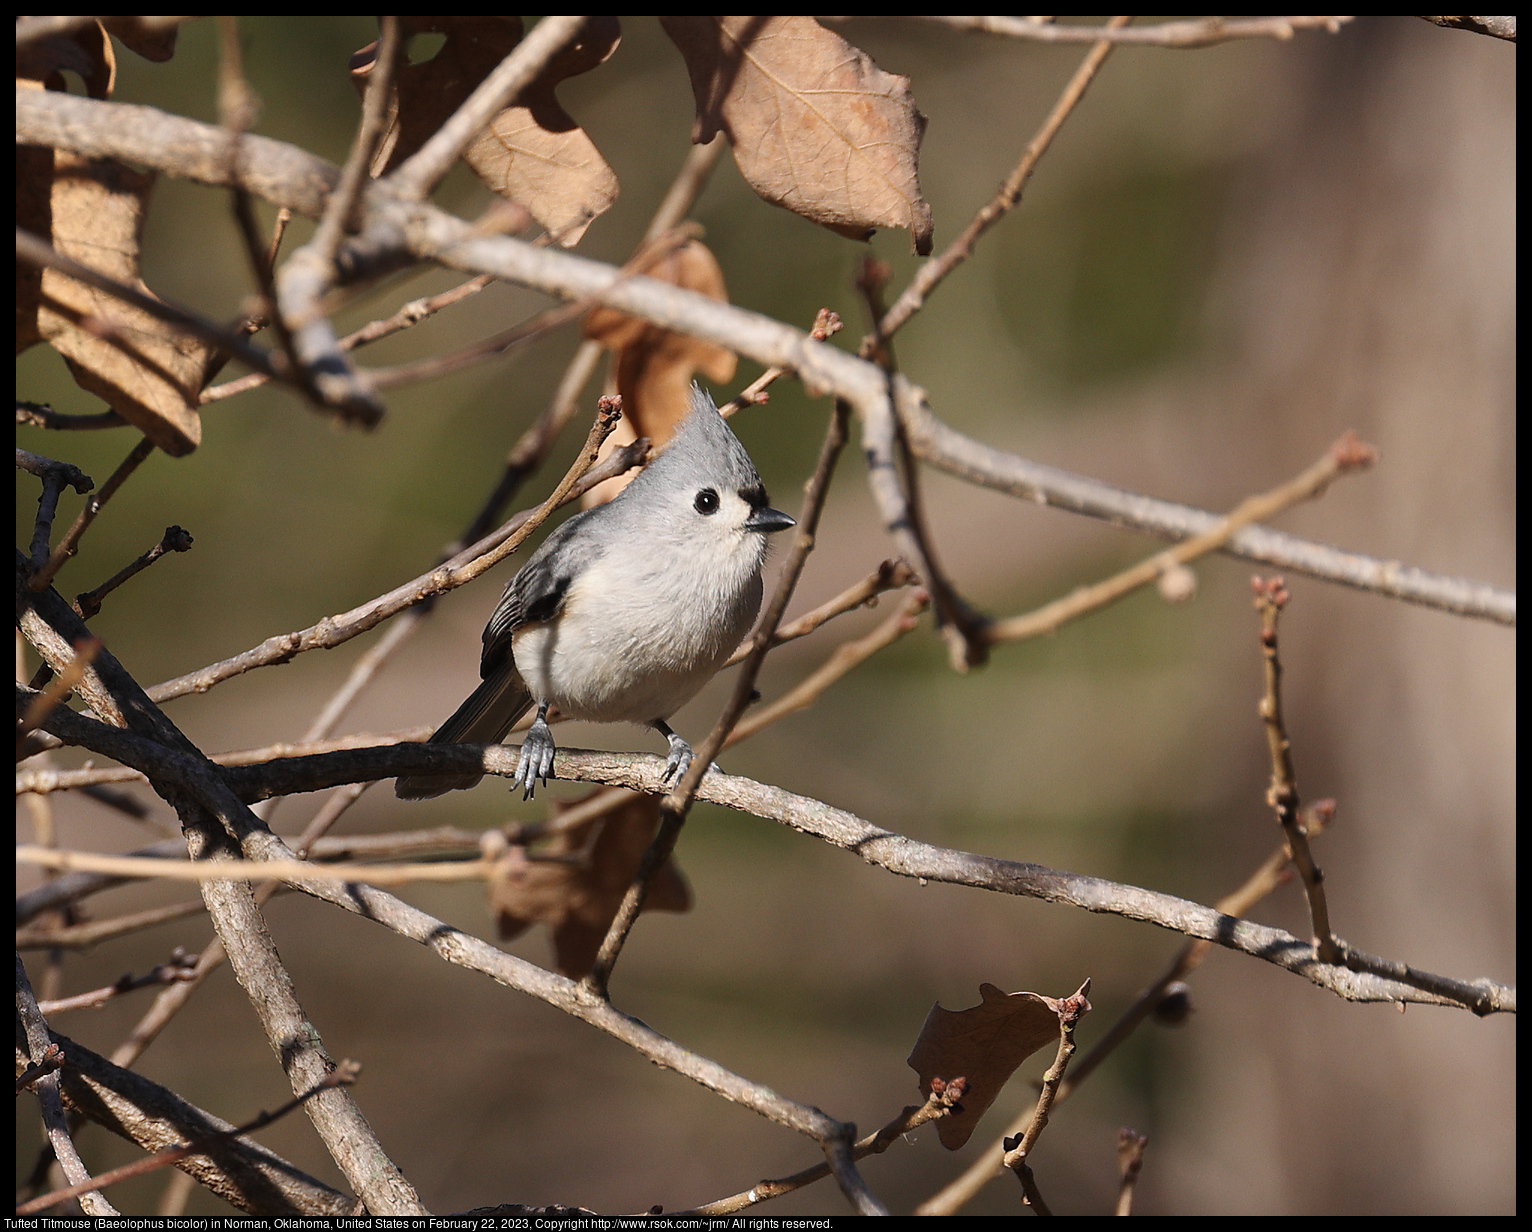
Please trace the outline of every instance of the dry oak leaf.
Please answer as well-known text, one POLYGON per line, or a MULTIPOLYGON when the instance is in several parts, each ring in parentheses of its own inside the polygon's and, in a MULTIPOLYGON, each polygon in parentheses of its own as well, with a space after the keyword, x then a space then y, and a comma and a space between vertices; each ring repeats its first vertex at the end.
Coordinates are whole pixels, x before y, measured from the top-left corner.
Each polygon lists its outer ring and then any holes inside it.
POLYGON ((907 1062, 917 1072, 921 1093, 930 1095, 932 1078, 966 1078, 967 1085, 960 1108, 937 1122, 939 1140, 949 1150, 961 1149, 1016 1068, 1031 1054, 1059 1037, 1059 1001, 1029 992, 1007 994, 990 983, 980 984, 981 1005, 955 1012, 933 1004, 907 1062))
MULTIPOLYGON (((503 941, 515 939, 534 923, 550 927, 558 970, 573 980, 581 978, 592 970, 599 947, 647 848, 658 829, 660 800, 654 796, 639 796, 627 802, 593 822, 571 831, 558 831, 538 854, 555 859, 529 859, 522 847, 512 847, 489 885, 489 899, 503 941)), ((693 905, 689 885, 672 859, 654 873, 643 909, 685 913, 693 905)), ((554 818, 574 805, 554 803, 554 818)))
POLYGON ((928 256, 932 243, 932 217, 918 183, 917 155, 926 122, 915 106, 907 78, 883 71, 863 52, 807 16, 662 16, 661 23, 685 59, 697 107, 692 141, 702 145, 722 130, 732 145, 741 174, 762 198, 849 237, 866 240, 877 227, 909 228, 915 252, 928 256))
MULTIPOLYGON (((44 340, 65 358, 77 385, 101 398, 165 452, 178 456, 191 452, 200 443, 201 427, 197 399, 211 348, 175 332, 145 312, 54 271, 17 269, 17 352, 44 340)), ((49 240, 56 250, 150 296, 153 292, 138 278, 141 235, 154 177, 111 159, 90 159, 57 151, 18 147, 17 214, 22 227, 49 240)), ((17 69, 28 74, 21 85, 64 89, 63 68, 80 72, 93 96, 106 98, 114 81, 115 63, 109 39, 99 25, 92 23, 69 40, 47 40, 17 69)))
MULTIPOLYGON (((619 192, 616 177, 588 137, 556 100, 555 89, 561 81, 592 69, 609 58, 621 39, 616 17, 589 17, 576 40, 562 49, 511 106, 501 111, 464 153, 463 159, 491 191, 524 208, 566 248, 578 242, 591 221, 609 208, 619 192)), ((520 41, 524 29, 520 17, 401 17, 406 35, 441 33, 446 40, 431 60, 399 66, 387 130, 373 161, 374 176, 391 171, 419 149, 520 41)), ((351 61, 352 81, 361 91, 376 59, 377 42, 357 51, 351 61)))
MULTIPOLYGON (((663 447, 690 407, 690 387, 698 369, 716 384, 732 380, 738 363, 734 353, 714 344, 640 320, 610 308, 598 307, 585 318, 584 335, 614 352, 613 366, 617 390, 622 396, 624 417, 602 448, 602 457, 644 435, 657 448, 663 447)), ((722 271, 709 249, 695 238, 676 246, 661 246, 650 260, 638 265, 635 272, 700 293, 719 302, 729 302, 722 271)), ((581 503, 588 508, 611 499, 632 479, 632 474, 598 484, 581 503)))

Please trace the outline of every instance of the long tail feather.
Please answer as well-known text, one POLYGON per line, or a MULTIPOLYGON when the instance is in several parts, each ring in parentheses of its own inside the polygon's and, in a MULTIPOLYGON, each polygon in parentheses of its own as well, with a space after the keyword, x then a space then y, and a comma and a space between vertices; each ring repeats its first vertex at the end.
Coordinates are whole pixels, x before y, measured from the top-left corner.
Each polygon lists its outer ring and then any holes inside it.
MULTIPOLYGON (((516 722, 531 706, 532 700, 512 662, 507 662, 479 686, 474 692, 437 730, 429 743, 459 743, 492 744, 500 742, 516 722)), ((396 780, 395 793, 398 798, 411 800, 431 798, 453 790, 473 787, 483 778, 482 774, 465 775, 421 775, 403 776, 396 780)))

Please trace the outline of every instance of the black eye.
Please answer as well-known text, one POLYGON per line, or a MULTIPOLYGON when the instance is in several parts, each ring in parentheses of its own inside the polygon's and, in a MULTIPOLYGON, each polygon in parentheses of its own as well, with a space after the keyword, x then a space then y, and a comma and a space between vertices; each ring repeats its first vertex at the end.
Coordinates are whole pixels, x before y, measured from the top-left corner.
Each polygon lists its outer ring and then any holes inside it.
POLYGON ((700 514, 711 515, 718 510, 720 503, 717 492, 711 488, 704 488, 698 492, 693 505, 700 514))

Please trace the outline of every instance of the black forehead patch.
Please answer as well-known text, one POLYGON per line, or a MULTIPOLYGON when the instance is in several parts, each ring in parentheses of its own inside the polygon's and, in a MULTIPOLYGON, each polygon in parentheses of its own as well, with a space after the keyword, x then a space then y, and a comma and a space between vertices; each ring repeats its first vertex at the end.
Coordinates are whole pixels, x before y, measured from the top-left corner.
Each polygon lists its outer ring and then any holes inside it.
POLYGON ((738 495, 753 509, 765 508, 768 503, 768 497, 763 485, 758 483, 740 489, 738 495))

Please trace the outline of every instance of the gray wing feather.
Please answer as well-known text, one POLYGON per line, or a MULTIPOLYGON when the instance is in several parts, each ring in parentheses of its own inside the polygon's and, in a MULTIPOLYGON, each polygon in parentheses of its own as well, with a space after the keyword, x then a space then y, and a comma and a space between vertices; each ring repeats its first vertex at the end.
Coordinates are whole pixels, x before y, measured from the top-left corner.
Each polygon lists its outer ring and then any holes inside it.
MULTIPOLYGON (((572 517, 550 535, 508 585, 484 631, 481 664, 482 685, 438 728, 430 743, 498 744, 533 702, 510 654, 515 631, 525 625, 550 620, 558 616, 571 581, 601 553, 601 541, 593 532, 608 506, 601 506, 572 517)), ((478 784, 482 774, 404 776, 395 781, 396 796, 402 799, 425 799, 478 784)))
POLYGON ((592 532, 606 506, 601 506, 570 518, 552 534, 508 584, 500 602, 484 629, 481 675, 487 678, 509 659, 513 633, 525 625, 550 621, 560 613, 565 595, 574 579, 601 554, 601 540, 592 532))

